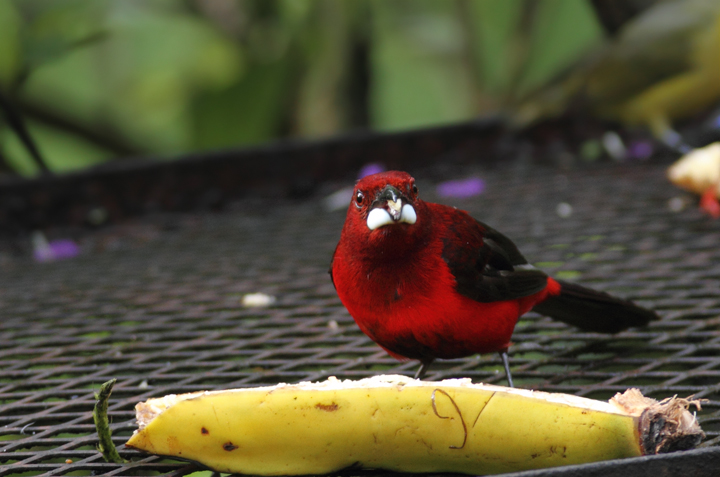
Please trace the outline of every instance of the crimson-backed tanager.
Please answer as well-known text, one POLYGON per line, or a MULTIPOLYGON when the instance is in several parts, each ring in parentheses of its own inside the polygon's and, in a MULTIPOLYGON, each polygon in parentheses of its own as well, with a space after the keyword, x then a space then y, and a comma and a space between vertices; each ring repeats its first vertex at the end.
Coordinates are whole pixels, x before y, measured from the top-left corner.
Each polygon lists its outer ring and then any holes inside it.
POLYGON ((452 359, 480 353, 500 352, 510 386, 512 382, 508 364, 507 351, 514 328, 520 316, 532 309, 588 331, 615 333, 630 327, 643 326, 658 318, 655 313, 624 300, 571 283, 553 279, 529 264, 510 239, 462 210, 421 200, 414 179, 405 172, 391 171, 364 177, 355 187, 339 243, 333 255, 330 273, 339 297, 362 331, 395 358, 420 360, 421 366, 415 378, 421 379, 434 359, 452 359))

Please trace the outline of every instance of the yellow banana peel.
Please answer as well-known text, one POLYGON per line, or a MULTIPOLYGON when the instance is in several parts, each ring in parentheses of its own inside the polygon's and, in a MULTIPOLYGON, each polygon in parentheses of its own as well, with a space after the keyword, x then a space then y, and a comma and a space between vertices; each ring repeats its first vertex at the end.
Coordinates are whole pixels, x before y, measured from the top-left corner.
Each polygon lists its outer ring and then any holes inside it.
POLYGON ((632 389, 605 402, 573 396, 471 383, 468 378, 437 382, 419 381, 401 376, 378 376, 358 381, 342 381, 332 378, 324 382, 172 395, 141 402, 136 407, 139 428, 125 445, 146 452, 196 461, 216 471, 260 475, 291 475, 328 473, 348 468, 364 468, 408 472, 455 472, 477 474, 492 474, 637 456, 694 447, 704 436, 695 418, 686 408, 697 401, 673 398, 658 403, 632 389))

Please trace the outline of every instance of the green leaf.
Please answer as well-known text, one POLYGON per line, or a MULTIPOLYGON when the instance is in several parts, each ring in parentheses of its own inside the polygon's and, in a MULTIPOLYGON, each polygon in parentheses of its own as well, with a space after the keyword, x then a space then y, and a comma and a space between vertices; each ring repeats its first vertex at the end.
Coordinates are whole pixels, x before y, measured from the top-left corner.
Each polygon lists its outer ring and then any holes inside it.
POLYGON ((603 32, 588 1, 576 0, 540 0, 533 24, 532 39, 529 55, 529 59, 519 84, 518 94, 526 93, 544 84, 575 61, 584 53, 602 41, 603 32))
POLYGON ((392 2, 376 1, 372 3, 373 29, 371 62, 372 66, 372 86, 370 104, 372 122, 375 127, 382 129, 410 128, 432 124, 445 123, 469 119, 474 115, 473 92, 470 65, 465 61, 462 36, 458 27, 454 3, 422 0, 410 2, 392 2))
POLYGON ((20 32, 22 21, 18 13, 9 0, 0 0, 0 45, 3 45, 0 49, 0 85, 8 86, 13 83, 21 67, 21 55, 20 32))
MULTIPOLYGON (((53 172, 60 173, 86 168, 105 161, 111 158, 112 154, 87 142, 81 138, 29 120, 27 124, 29 131, 46 161, 49 169, 53 172)), ((4 154, 9 164, 18 174, 29 177, 38 174, 40 171, 26 149, 15 134, 10 129, 0 130, 0 142, 4 154)))
POLYGON ((226 147, 241 144, 251 144, 266 141, 280 134, 283 122, 287 117, 289 84, 293 79, 291 60, 282 59, 273 63, 250 65, 243 79, 227 89, 220 91, 210 91, 200 95, 195 100, 192 107, 194 147, 203 149, 226 147))
POLYGON ((467 21, 474 32, 469 39, 473 42, 471 46, 474 53, 474 58, 479 68, 482 81, 482 87, 487 93, 506 94, 516 67, 517 56, 515 41, 523 6, 527 3, 522 0, 504 0, 499 2, 495 0, 474 0, 467 3, 470 15, 467 21))

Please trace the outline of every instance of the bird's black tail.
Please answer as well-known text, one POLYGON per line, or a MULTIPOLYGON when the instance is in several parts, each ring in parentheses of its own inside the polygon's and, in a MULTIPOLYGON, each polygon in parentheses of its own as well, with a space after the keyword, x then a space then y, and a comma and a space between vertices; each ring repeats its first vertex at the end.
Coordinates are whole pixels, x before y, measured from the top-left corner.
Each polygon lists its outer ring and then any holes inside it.
POLYGON ((603 292, 597 291, 572 283, 557 280, 561 287, 560 295, 550 297, 532 309, 537 312, 575 326, 583 330, 606 333, 616 333, 628 328, 645 326, 651 321, 658 320, 659 316, 655 312, 636 305, 630 301, 617 298, 603 292))

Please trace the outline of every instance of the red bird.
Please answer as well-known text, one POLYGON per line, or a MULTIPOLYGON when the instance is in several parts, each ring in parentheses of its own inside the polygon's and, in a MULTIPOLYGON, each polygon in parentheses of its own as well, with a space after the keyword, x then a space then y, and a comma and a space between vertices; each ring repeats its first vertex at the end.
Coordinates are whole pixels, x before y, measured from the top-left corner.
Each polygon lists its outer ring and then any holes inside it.
POLYGON ((459 358, 479 353, 500 352, 510 386, 512 381, 508 363, 507 351, 514 328, 520 316, 532 309, 588 331, 615 333, 627 328, 647 325, 649 321, 659 319, 655 313, 624 300, 574 284, 552 279, 528 263, 510 239, 461 210, 420 200, 414 179, 405 172, 392 171, 364 177, 356 185, 339 242, 333 256, 330 273, 339 297, 362 331, 396 359, 418 359, 422 364, 415 377, 421 380, 433 360, 459 358))

